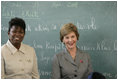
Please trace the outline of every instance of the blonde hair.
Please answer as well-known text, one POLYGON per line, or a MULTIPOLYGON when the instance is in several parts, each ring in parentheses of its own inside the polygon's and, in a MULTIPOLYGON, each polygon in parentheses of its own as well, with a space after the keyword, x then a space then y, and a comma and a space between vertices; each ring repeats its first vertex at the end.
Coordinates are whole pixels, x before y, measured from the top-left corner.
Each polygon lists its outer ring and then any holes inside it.
POLYGON ((74 32, 76 35, 78 41, 79 37, 79 34, 77 28, 74 24, 70 23, 63 25, 61 29, 60 30, 60 39, 62 43, 63 41, 64 36, 70 33, 70 32, 74 32))

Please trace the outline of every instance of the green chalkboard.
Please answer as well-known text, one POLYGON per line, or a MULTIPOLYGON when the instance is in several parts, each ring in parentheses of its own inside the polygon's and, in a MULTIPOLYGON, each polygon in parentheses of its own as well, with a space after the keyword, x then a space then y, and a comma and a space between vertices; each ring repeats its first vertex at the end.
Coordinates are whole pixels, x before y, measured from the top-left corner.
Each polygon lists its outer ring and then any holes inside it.
POLYGON ((100 72, 101 73, 107 77, 105 78, 117 78, 117 1, 43 1, 2 1, 1 4, 1 45, 5 44, 7 42, 8 38, 7 32, 8 28, 8 23, 11 18, 18 17, 23 18, 25 21, 27 26, 26 33, 25 37, 23 42, 35 48, 37 57, 38 59, 38 68, 40 73, 40 77, 43 79, 50 78, 51 74, 52 66, 52 59, 54 55, 55 54, 59 53, 63 48, 64 50, 64 45, 60 42, 59 37, 59 35, 60 27, 64 24, 71 22, 76 25, 80 34, 80 37, 78 42, 77 45, 80 49, 90 54, 93 67, 94 71, 100 72))

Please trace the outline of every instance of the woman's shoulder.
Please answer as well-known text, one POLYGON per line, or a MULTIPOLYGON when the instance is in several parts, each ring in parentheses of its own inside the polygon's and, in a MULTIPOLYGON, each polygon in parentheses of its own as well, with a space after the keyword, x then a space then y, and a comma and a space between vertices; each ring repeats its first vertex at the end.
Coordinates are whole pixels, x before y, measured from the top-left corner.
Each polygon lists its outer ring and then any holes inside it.
POLYGON ((6 44, 3 44, 1 47, 1 55, 3 56, 7 54, 8 53, 10 53, 9 49, 6 44))
POLYGON ((58 58, 63 56, 64 54, 64 50, 63 50, 59 52, 54 55, 54 56, 58 57, 58 58))
POLYGON ((5 44, 4 43, 1 47, 1 51, 6 50, 7 49, 7 45, 5 44))
POLYGON ((6 44, 4 44, 0 47, 2 48, 6 48, 6 44))
POLYGON ((22 43, 22 46, 26 49, 35 49, 29 45, 22 43))
POLYGON ((31 54, 29 55, 34 55, 35 51, 35 49, 29 45, 25 44, 22 43, 21 50, 26 53, 28 53, 28 55, 31 54))
POLYGON ((64 50, 63 50, 59 52, 55 55, 59 56, 63 56, 65 52, 64 50))
POLYGON ((64 51, 59 51, 61 52, 57 53, 53 56, 53 61, 57 60, 61 60, 63 57, 64 51))

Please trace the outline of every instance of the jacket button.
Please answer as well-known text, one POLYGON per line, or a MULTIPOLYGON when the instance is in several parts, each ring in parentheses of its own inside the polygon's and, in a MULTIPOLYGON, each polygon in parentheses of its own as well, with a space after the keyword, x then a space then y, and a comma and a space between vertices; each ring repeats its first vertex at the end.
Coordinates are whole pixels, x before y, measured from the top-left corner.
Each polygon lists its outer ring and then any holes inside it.
POLYGON ((21 69, 21 71, 24 71, 24 69, 21 69))
POLYGON ((74 75, 74 77, 77 77, 77 75, 74 75))
POLYGON ((19 61, 22 62, 21 58, 19 61))
POLYGON ((74 71, 77 72, 77 70, 74 71))

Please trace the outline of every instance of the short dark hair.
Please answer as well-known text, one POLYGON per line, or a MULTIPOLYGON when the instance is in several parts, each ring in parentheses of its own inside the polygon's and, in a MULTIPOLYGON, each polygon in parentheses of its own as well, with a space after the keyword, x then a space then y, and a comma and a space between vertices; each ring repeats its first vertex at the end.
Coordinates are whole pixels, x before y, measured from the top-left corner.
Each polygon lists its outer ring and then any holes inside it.
POLYGON ((8 32, 10 32, 10 28, 11 29, 13 25, 16 26, 17 26, 21 27, 24 31, 25 34, 25 31, 26 25, 24 20, 20 18, 16 17, 14 18, 12 18, 9 22, 9 27, 8 32))

